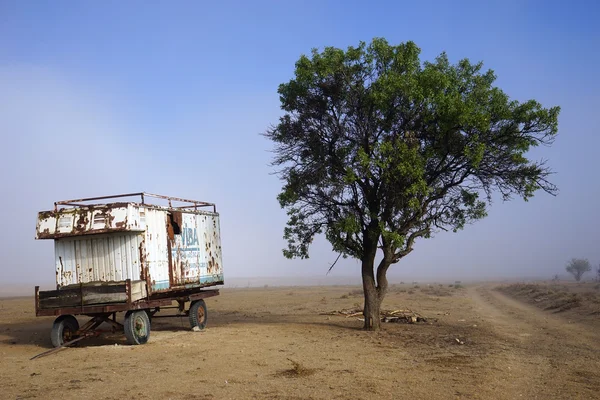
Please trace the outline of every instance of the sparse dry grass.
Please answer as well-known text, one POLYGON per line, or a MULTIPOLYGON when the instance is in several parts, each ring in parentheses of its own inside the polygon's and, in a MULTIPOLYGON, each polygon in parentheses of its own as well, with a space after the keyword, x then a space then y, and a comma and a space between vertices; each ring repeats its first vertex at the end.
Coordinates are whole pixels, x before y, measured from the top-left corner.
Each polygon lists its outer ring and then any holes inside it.
POLYGON ((600 305, 600 294, 592 290, 594 286, 583 284, 554 284, 515 284, 504 286, 499 288, 502 292, 534 304, 542 309, 549 310, 556 312, 561 312, 584 306, 587 308, 598 308, 600 305))
POLYGON ((430 286, 431 287, 426 287, 421 289, 421 292, 428 295, 441 297, 452 296, 453 293, 448 289, 442 287, 438 287, 430 286))

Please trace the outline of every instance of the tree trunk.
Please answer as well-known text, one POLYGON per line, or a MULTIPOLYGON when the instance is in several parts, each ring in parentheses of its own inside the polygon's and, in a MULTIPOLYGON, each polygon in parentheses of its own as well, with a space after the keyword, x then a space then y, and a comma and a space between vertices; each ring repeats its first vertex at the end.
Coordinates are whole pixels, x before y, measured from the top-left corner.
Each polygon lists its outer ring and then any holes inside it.
POLYGON ((380 311, 381 304, 387 291, 388 283, 386 276, 389 267, 394 259, 394 255, 393 248, 384 237, 382 241, 383 258, 379 264, 375 276, 375 259, 378 249, 378 242, 381 234, 379 228, 377 220, 372 220, 367 230, 363 234, 363 242, 362 277, 364 297, 364 307, 363 311, 364 319, 364 329, 371 331, 379 330, 381 326, 380 311))
POLYGON ((367 258, 362 261, 362 275, 364 298, 364 307, 363 314, 365 318, 364 327, 365 330, 375 331, 380 329, 381 325, 380 316, 380 307, 386 293, 388 284, 386 277, 386 273, 390 263, 383 259, 377 269, 377 281, 375 280, 374 267, 374 255, 372 260, 367 258))
POLYGON ((373 262, 370 267, 363 262, 363 275, 364 307, 363 314, 365 319, 364 326, 365 330, 375 331, 380 329, 380 312, 381 298, 380 298, 375 284, 375 280, 373 274, 373 262), (366 270, 366 269, 370 269, 370 274, 366 270))
POLYGON ((388 269, 391 264, 391 255, 384 250, 384 257, 378 266, 375 279, 374 261, 376 250, 372 252, 366 252, 365 256, 362 261, 362 275, 364 298, 364 307, 363 314, 365 318, 364 327, 365 330, 374 331, 379 330, 381 326, 380 311, 381 305, 387 291, 388 283, 386 275, 388 269))

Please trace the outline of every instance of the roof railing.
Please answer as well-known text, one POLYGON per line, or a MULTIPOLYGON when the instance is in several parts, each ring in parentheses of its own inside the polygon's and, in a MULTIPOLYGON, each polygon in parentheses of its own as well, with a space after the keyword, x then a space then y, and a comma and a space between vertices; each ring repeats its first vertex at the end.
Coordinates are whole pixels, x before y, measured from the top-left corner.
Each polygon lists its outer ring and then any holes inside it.
POLYGON ((213 211, 216 212, 216 204, 201 201, 185 199, 161 195, 147 193, 145 192, 141 192, 137 193, 133 193, 105 196, 68 200, 58 201, 54 203, 54 210, 58 212, 58 206, 86 207, 90 204, 79 204, 93 201, 115 199, 129 197, 141 197, 141 204, 146 205, 153 205, 160 206, 159 204, 155 204, 148 202, 148 198, 167 200, 169 208, 184 209, 188 209, 192 208, 196 210, 203 207, 213 207, 213 211), (174 207, 172 202, 187 203, 186 205, 174 207))

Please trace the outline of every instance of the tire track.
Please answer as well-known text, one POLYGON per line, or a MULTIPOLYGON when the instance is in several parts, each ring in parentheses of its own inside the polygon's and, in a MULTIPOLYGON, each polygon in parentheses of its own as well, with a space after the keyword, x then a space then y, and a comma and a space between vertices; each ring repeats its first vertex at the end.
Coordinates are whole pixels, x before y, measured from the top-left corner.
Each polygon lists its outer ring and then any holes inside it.
POLYGON ((504 340, 502 353, 496 355, 512 370, 516 371, 513 382, 506 382, 509 389, 519 391, 529 398, 548 398, 593 399, 600 398, 600 334, 583 325, 567 321, 562 318, 511 298, 486 285, 468 288, 469 294, 474 303, 475 310, 483 319, 489 328, 504 340))

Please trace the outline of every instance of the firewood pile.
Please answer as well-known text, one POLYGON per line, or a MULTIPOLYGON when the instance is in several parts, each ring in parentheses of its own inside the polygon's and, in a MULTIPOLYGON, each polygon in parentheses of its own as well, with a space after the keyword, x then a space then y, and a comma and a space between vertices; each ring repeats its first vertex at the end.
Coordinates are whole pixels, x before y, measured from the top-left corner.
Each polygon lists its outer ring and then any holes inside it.
MULTIPOLYGON (((380 317, 382 322, 387 323, 406 323, 410 324, 419 323, 427 323, 429 319, 409 309, 399 309, 397 310, 380 310, 380 317)), ((361 321, 364 321, 363 312, 362 308, 349 308, 347 309, 337 310, 320 313, 322 315, 343 316, 346 318, 356 318, 361 321)))

